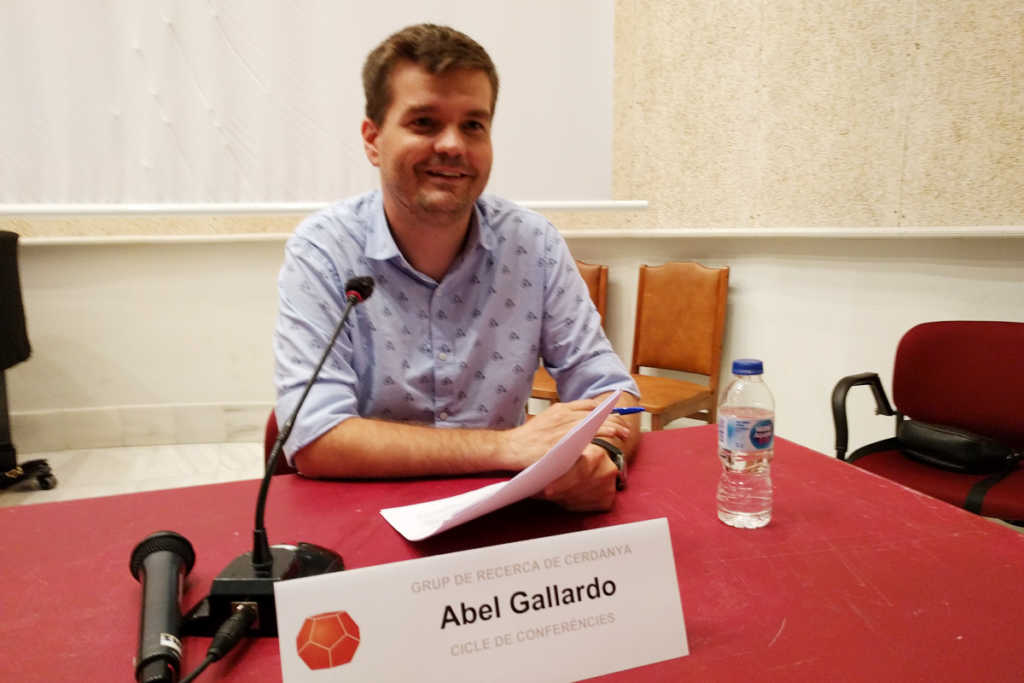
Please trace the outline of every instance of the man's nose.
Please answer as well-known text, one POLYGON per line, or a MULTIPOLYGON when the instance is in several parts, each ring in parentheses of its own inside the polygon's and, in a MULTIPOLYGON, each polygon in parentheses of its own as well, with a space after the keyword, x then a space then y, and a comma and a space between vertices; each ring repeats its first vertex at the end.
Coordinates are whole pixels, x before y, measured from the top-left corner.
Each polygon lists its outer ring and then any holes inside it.
POLYGON ((435 152, 451 156, 460 156, 464 154, 465 148, 465 141, 462 133, 457 126, 447 126, 440 132, 435 141, 435 152))

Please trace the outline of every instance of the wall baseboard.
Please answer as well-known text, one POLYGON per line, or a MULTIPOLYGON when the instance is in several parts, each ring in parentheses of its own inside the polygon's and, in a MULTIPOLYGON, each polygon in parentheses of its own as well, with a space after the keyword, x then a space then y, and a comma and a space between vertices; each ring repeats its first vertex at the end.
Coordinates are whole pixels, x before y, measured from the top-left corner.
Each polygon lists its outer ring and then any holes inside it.
POLYGON ((263 442, 265 423, 273 404, 258 402, 224 403, 121 406, 106 406, 93 408, 16 412, 10 414, 12 441, 20 454, 91 448, 198 443, 263 442))

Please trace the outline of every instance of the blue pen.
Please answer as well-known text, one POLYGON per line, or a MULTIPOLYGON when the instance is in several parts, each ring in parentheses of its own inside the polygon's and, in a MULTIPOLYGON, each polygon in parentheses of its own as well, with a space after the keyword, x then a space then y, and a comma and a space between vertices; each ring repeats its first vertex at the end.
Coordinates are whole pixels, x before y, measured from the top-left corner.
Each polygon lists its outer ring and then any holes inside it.
POLYGON ((615 408, 610 412, 620 415, 624 415, 633 414, 646 411, 643 407, 637 406, 631 407, 625 407, 615 408))

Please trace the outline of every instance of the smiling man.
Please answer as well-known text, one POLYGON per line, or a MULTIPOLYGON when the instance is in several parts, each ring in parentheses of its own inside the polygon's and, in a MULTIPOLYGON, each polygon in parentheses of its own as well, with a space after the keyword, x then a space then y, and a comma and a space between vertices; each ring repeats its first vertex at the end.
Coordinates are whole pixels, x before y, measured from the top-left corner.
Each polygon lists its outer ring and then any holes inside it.
MULTIPOLYGON (((367 159, 379 169, 382 189, 343 201, 304 220, 288 243, 279 282, 280 306, 274 341, 278 415, 290 415, 344 308, 344 282, 357 275, 371 275, 377 284, 372 298, 353 312, 298 417, 285 453, 305 476, 361 478, 464 474, 491 471, 519 471, 536 461, 609 393, 623 388, 620 405, 634 405, 637 389, 601 330, 600 318, 562 238, 545 218, 505 200, 483 194, 492 164, 491 132, 498 92, 498 74, 486 51, 466 35, 447 27, 424 24, 407 28, 389 37, 369 54, 362 73, 367 107, 361 131, 367 159), (524 409, 538 357, 543 358, 565 399, 524 423, 524 409)), ((568 473, 547 487, 541 496, 574 510, 608 509, 624 481, 620 455, 631 457, 639 432, 637 417, 609 416, 568 473)))

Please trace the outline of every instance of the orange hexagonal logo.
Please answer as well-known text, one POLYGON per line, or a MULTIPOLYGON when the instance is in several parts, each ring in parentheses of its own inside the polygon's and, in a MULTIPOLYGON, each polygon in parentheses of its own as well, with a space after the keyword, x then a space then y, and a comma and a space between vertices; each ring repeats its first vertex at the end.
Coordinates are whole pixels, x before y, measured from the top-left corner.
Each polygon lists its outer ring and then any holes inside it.
POLYGON ((359 627, 346 611, 334 611, 319 614, 306 618, 297 637, 297 651, 299 656, 311 670, 330 668, 345 664, 352 660, 360 641, 359 627))

